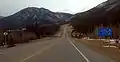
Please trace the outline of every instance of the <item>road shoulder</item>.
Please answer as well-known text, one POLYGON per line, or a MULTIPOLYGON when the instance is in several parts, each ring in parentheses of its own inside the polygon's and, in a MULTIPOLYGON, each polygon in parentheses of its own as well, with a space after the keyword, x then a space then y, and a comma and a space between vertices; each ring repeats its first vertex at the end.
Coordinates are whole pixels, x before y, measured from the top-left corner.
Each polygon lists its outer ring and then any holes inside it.
POLYGON ((108 57, 116 62, 120 62, 120 53, 119 49, 110 47, 108 48, 102 47, 100 44, 101 40, 86 40, 74 39, 75 40, 77 44, 84 44, 85 45, 94 51, 104 56, 108 57))
POLYGON ((69 31, 67 32, 70 39, 71 41, 72 39, 72 41, 83 54, 87 57, 90 62, 114 62, 112 59, 97 52, 93 50, 88 46, 83 43, 80 43, 84 40, 80 40, 78 41, 74 39, 70 36, 70 29, 66 29, 69 31))

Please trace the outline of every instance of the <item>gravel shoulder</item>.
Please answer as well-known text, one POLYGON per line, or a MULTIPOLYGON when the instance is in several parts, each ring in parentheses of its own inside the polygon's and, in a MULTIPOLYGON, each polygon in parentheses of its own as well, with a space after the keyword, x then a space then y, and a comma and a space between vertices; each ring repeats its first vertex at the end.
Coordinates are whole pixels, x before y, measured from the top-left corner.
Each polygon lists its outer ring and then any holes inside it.
POLYGON ((120 50, 118 48, 108 47, 110 48, 101 47, 104 45, 100 44, 104 41, 100 40, 88 40, 78 39, 74 38, 74 40, 75 40, 77 44, 81 43, 85 45, 91 49, 97 52, 98 53, 108 57, 116 62, 120 62, 120 50))

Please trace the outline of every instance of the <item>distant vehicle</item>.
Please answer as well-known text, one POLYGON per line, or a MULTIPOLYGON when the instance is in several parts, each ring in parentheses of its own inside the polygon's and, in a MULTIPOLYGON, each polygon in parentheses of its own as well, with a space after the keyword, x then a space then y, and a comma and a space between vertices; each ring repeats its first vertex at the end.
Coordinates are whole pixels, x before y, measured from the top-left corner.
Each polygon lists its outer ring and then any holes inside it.
POLYGON ((71 32, 71 36, 75 38, 79 38, 83 37, 83 34, 78 32, 74 30, 71 32))

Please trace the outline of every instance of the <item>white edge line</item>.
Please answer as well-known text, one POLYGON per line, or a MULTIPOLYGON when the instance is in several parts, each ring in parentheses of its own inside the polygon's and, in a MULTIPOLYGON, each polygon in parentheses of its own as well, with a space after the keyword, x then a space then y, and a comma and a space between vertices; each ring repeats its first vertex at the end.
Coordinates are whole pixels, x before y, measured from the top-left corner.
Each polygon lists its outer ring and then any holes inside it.
POLYGON ((75 43, 74 45, 72 41, 74 40, 71 41, 68 36, 68 32, 67 34, 66 32, 67 36, 66 34, 68 40, 75 49, 80 53, 87 62, 90 62, 88 58, 76 47, 78 46, 75 46, 75 43))

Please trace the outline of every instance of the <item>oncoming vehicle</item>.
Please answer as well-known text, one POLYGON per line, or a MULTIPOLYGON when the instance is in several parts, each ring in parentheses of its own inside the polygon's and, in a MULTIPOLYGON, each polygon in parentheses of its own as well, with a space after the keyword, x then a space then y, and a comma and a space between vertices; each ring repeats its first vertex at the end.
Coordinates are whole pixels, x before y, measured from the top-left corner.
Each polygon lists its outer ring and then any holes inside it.
POLYGON ((83 34, 78 32, 74 30, 71 32, 71 36, 75 38, 79 38, 83 37, 83 34))

